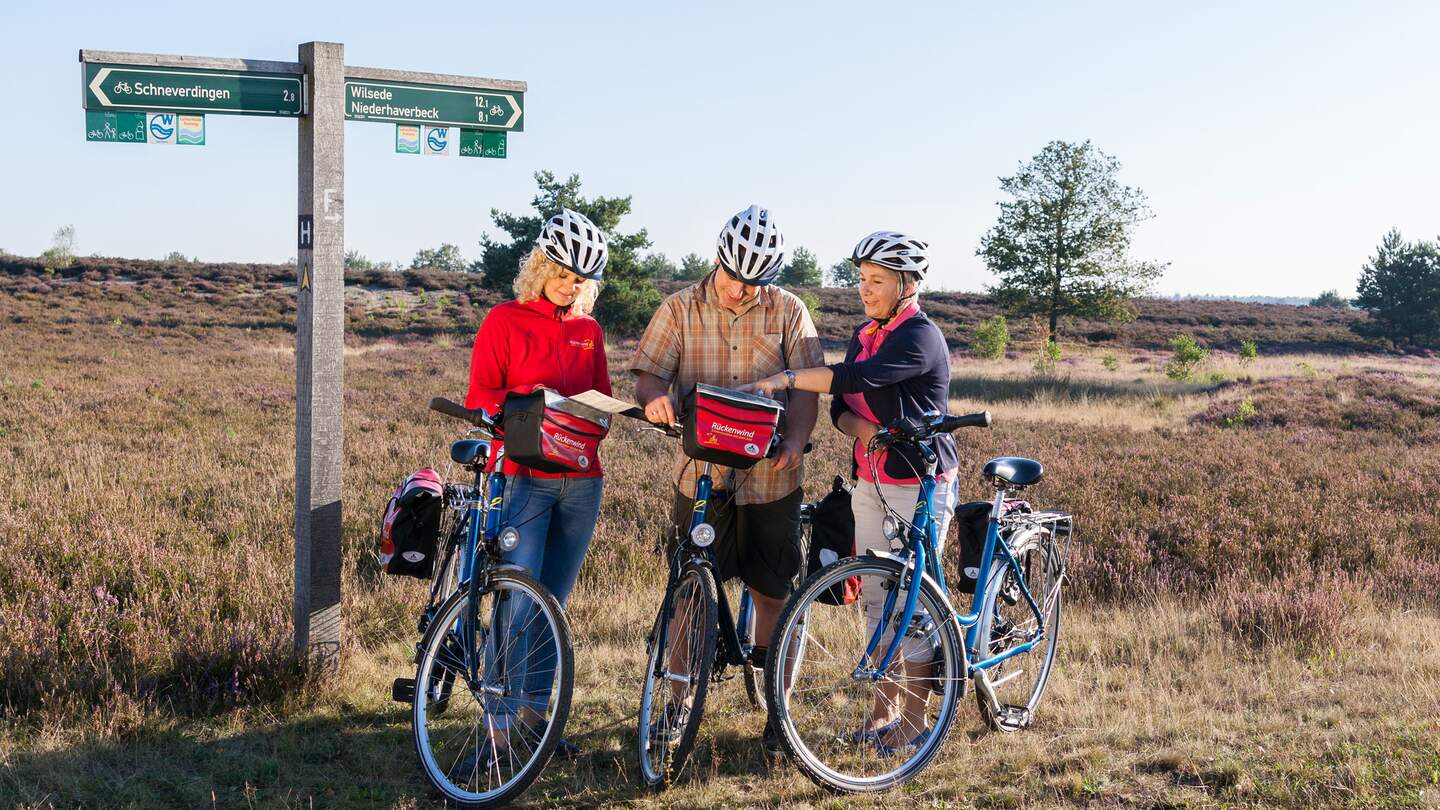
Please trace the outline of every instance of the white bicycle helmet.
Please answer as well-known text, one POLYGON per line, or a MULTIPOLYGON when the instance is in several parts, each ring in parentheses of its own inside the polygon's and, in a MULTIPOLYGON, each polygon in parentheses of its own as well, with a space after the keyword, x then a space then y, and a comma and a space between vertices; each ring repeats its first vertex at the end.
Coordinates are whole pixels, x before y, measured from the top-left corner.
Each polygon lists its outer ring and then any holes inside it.
POLYGON ((564 209, 545 222, 536 244, 548 258, 584 278, 599 281, 608 260, 608 251, 605 234, 584 215, 571 209, 564 209))
POLYGON ((785 260, 784 237, 766 209, 753 205, 733 216, 721 231, 717 240, 718 259, 722 268, 732 277, 749 285, 762 286, 771 284, 780 273, 785 260))
POLYGON ((929 266, 927 243, 899 232, 878 231, 863 238, 855 247, 852 253, 851 261, 858 266, 862 262, 867 261, 875 263, 892 270, 915 274, 917 280, 923 280, 929 266))

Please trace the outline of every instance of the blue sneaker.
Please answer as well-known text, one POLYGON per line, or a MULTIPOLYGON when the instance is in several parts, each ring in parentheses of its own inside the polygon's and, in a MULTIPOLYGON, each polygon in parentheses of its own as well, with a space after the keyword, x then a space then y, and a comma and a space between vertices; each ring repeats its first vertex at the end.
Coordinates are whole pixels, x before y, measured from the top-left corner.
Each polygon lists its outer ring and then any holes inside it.
POLYGON ((887 745, 881 740, 876 741, 877 752, 882 756, 888 757, 902 754, 908 756, 912 754, 927 742, 933 728, 927 728, 907 742, 896 746, 887 745))

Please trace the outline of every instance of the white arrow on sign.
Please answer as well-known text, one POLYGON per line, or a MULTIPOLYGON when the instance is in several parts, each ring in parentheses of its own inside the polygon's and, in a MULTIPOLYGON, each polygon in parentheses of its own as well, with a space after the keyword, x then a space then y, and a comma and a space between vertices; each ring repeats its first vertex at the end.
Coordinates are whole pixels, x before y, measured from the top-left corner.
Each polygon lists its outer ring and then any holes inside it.
POLYGON ((514 110, 512 117, 506 122, 505 127, 508 129, 513 127, 515 123, 521 115, 521 108, 512 95, 506 94, 501 95, 508 100, 514 110))
POLYGON ((101 88, 102 83, 112 70, 108 67, 104 67, 99 70, 89 86, 90 89, 100 101, 102 105, 111 106, 110 101, 101 88))

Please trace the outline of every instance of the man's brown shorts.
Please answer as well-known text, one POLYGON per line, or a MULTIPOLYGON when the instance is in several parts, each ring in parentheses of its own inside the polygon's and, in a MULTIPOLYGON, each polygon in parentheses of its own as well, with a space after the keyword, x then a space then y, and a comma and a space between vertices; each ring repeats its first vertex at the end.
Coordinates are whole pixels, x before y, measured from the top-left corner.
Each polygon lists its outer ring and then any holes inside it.
MULTIPOLYGON (((706 519, 716 529, 716 540, 712 548, 721 582, 738 575, 752 590, 775 599, 783 599, 792 592, 794 579, 802 566, 800 519, 799 514, 804 491, 799 487, 781 499, 763 504, 733 505, 727 492, 712 491, 706 519)), ((674 497, 672 520, 680 533, 689 533, 692 518, 693 500, 677 492, 674 497)))

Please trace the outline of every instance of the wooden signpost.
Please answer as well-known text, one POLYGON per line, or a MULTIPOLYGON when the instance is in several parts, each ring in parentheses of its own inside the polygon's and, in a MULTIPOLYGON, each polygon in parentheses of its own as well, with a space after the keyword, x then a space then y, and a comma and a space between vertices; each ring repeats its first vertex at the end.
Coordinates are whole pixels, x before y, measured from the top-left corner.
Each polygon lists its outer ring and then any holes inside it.
POLYGON ((87 140, 143 143, 153 136, 147 134, 143 116, 155 113, 189 116, 231 114, 296 118, 299 144, 297 247, 295 571, 294 606, 295 649, 326 666, 337 665, 342 636, 341 587, 344 277, 344 125, 347 119, 458 128, 457 136, 479 157, 482 143, 488 146, 486 157, 505 157, 505 133, 523 131, 524 82, 345 66, 343 44, 311 41, 300 45, 297 63, 80 50, 87 140))

